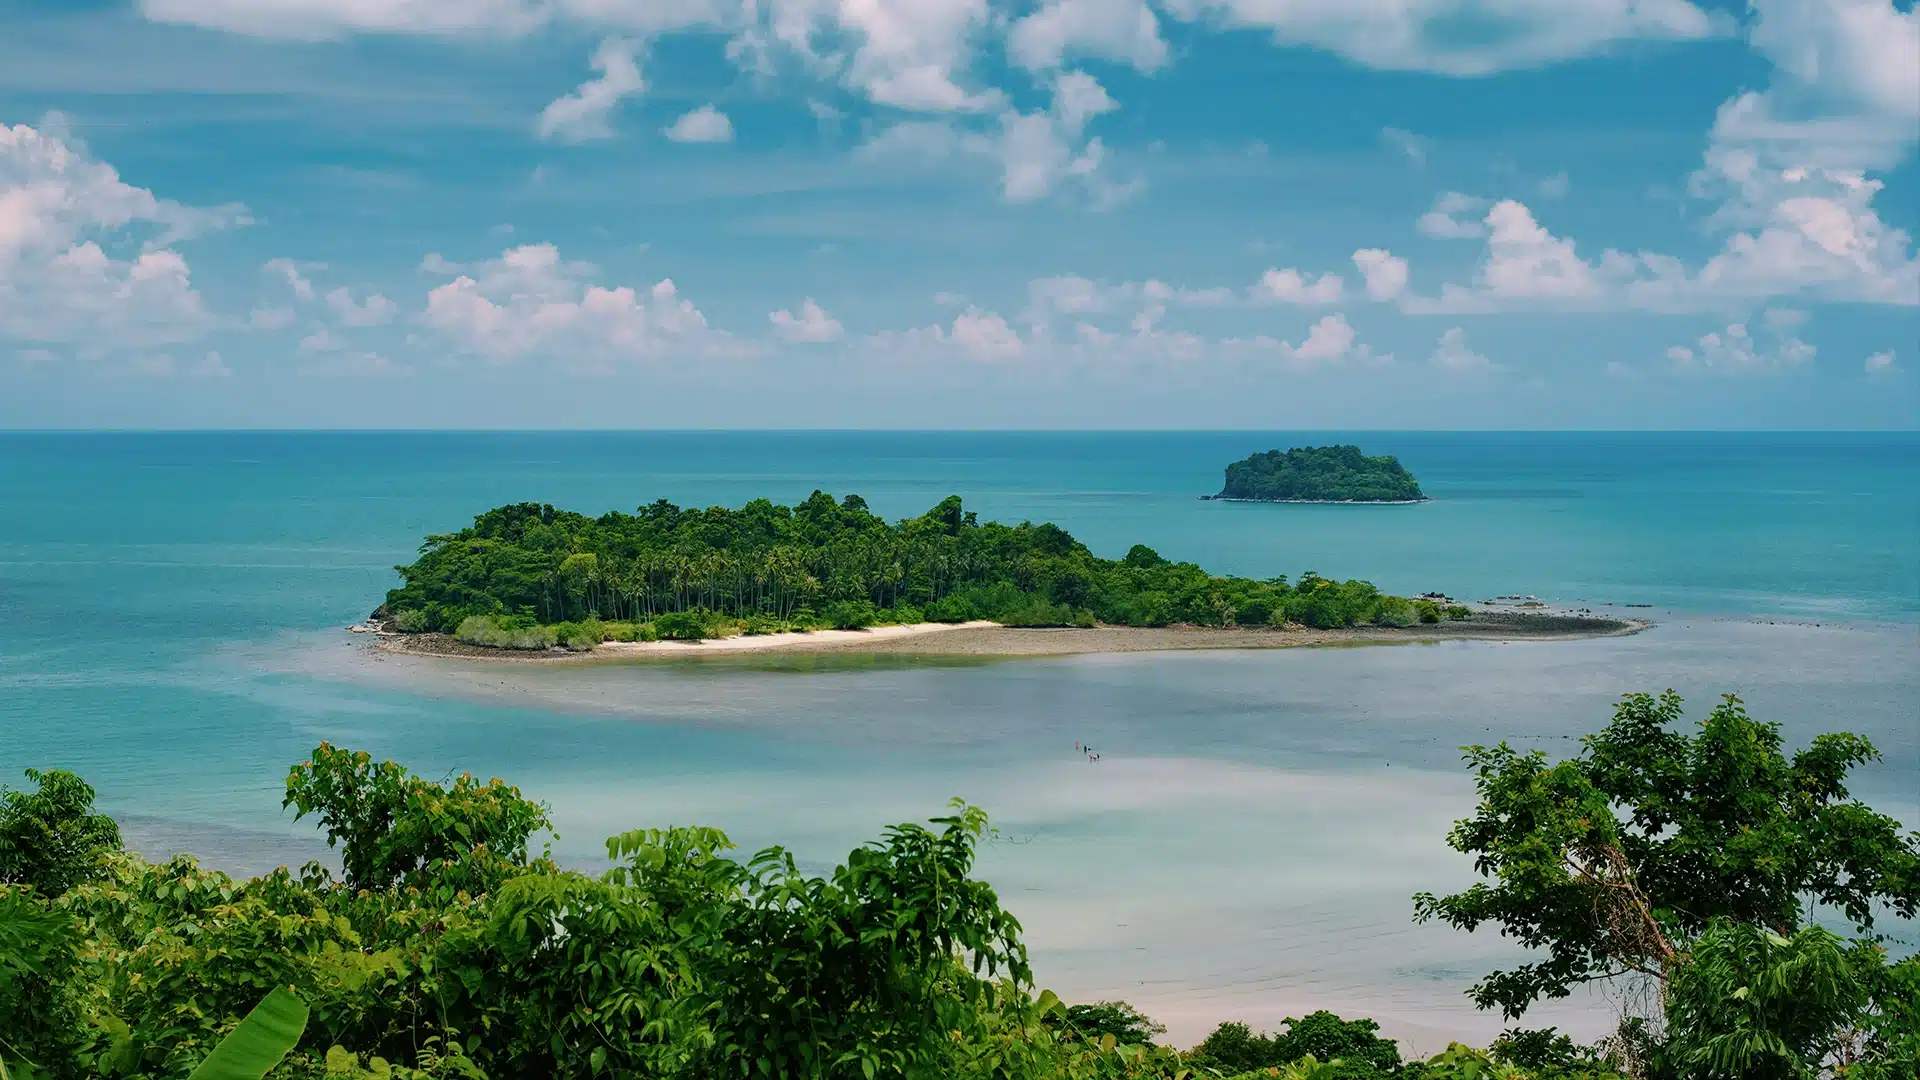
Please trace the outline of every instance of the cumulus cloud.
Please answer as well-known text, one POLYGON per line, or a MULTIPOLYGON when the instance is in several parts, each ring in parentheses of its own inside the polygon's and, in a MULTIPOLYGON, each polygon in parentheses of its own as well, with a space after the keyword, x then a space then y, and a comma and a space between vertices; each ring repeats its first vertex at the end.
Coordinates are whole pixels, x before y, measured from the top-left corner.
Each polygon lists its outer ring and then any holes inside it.
POLYGON ((798 343, 821 343, 835 341, 843 336, 842 325, 821 308, 812 298, 804 298, 798 315, 788 310, 778 310, 768 314, 778 336, 787 341, 798 343))
POLYGON ((709 103, 686 113, 662 131, 672 141, 687 143, 710 143, 731 142, 734 137, 734 130, 728 116, 709 103))
POLYGON ((1026 202, 1042 197, 1064 178, 1079 178, 1088 183, 1097 196, 1112 189, 1095 181, 1105 157, 1105 149, 1099 138, 1083 139, 1086 123, 1118 106, 1096 79, 1082 72, 1063 72, 1054 79, 1051 108, 1026 114, 1010 110, 1000 116, 1001 131, 992 148, 1002 167, 1002 193, 1009 202, 1026 202))
POLYGON ((1889 349, 1869 355, 1864 362, 1864 370, 1870 373, 1889 371, 1895 368, 1896 355, 1894 350, 1889 349))
POLYGON ((613 137, 611 115, 621 100, 644 91, 646 84, 638 65, 636 44, 619 38, 607 38, 600 43, 591 60, 591 67, 599 75, 582 83, 575 91, 551 102, 540 114, 536 129, 541 137, 567 142, 583 142, 613 137))
POLYGON ((1608 249, 1593 263, 1580 256, 1573 240, 1554 235, 1537 221, 1528 207, 1516 200, 1502 200, 1491 207, 1482 223, 1487 230, 1486 252, 1472 285, 1445 284, 1437 298, 1409 297, 1402 306, 1411 313, 1491 312, 1518 307, 1565 307, 1592 310, 1622 302, 1622 290, 1642 267, 1642 260, 1608 249))
POLYGON ((1392 301, 1405 291, 1409 276, 1407 261, 1394 256, 1384 249, 1360 249, 1353 254, 1352 261, 1363 276, 1368 297, 1375 301, 1392 301))
POLYGON ((1920 259, 1912 253, 1909 235, 1882 220, 1872 204, 1884 185, 1857 172, 1803 167, 1769 169, 1748 153, 1710 152, 1708 169, 1695 178, 1696 191, 1713 190, 1725 196, 1715 223, 1740 225, 1725 240, 1720 251, 1695 270, 1666 256, 1646 259, 1652 274, 1633 289, 1633 298, 1644 307, 1688 307, 1724 300, 1804 295, 1825 300, 1920 305, 1920 259))
POLYGON ((312 300, 315 294, 311 281, 303 275, 300 264, 289 258, 279 257, 270 260, 263 265, 263 271, 283 278, 295 299, 303 302, 312 300))
POLYGON ((1033 202, 1055 192, 1063 183, 1074 182, 1089 195, 1096 209, 1119 205, 1137 189, 1137 185, 1111 182, 1102 171, 1108 153, 1099 137, 1089 137, 1085 129, 1093 119, 1118 107, 1098 81, 1084 72, 1061 72, 1051 77, 1051 105, 1028 113, 1009 108, 998 114, 990 131, 966 131, 949 121, 902 121, 881 130, 856 149, 856 156, 871 161, 940 162, 960 156, 990 159, 999 167, 1003 199, 1015 203, 1033 202))
POLYGON ((705 318, 668 278, 642 291, 627 286, 605 287, 582 280, 594 271, 590 264, 566 262, 551 243, 515 247, 430 291, 421 323, 443 334, 457 349, 501 362, 532 356, 602 366, 620 360, 652 358, 674 353, 713 354, 739 350, 710 329, 705 318))
POLYGON ((1464 328, 1456 326, 1444 331, 1439 338, 1429 360, 1430 364, 1445 371, 1457 373, 1468 373, 1489 371, 1494 365, 1487 357, 1476 352, 1468 346, 1464 328))
POLYGON ((54 131, 24 125, 0 126, 0 340, 69 345, 91 354, 191 340, 210 330, 214 322, 192 284, 188 261, 168 245, 202 230, 246 221, 240 209, 199 210, 158 198, 145 189, 126 184, 109 164, 93 160, 54 131), (134 250, 126 250, 130 237, 148 238, 134 250))
POLYGON ((1773 340, 1765 344, 1756 340, 1744 323, 1732 323, 1723 330, 1705 334, 1692 346, 1675 346, 1667 349, 1667 357, 1678 370, 1701 370, 1732 374, 1783 371, 1803 366, 1812 360, 1816 352, 1815 347, 1790 335, 1779 333, 1771 335, 1773 340))
POLYGON ((1268 32, 1277 44, 1315 46, 1371 67, 1470 76, 1541 66, 1551 62, 1595 54, 1629 40, 1692 40, 1711 36, 1730 24, 1683 0, 1509 0, 1481 17, 1499 20, 1499 33, 1460 33, 1461 4, 1444 0, 1397 0, 1359 5, 1343 0, 1276 3, 1271 0, 1169 0, 1163 8, 1176 18, 1268 32))
POLYGON ((1335 303, 1342 298, 1344 287, 1342 278, 1338 274, 1324 273, 1317 279, 1311 279, 1294 268, 1281 269, 1268 269, 1250 291, 1250 295, 1256 302, 1304 305, 1321 305, 1335 303))
POLYGON ((1416 221, 1416 230, 1426 236, 1443 239, 1465 239, 1483 237, 1486 233, 1483 221, 1476 217, 1461 218, 1462 214, 1476 215, 1483 214, 1488 204, 1487 200, 1457 192, 1449 191, 1438 197, 1433 207, 1416 221))
POLYGON ((345 287, 335 289, 328 293, 326 299, 329 308, 342 325, 349 327, 361 327, 379 325, 391 322, 397 314, 397 306, 381 294, 371 294, 362 302, 356 303, 345 287))
POLYGON ((1298 345, 1264 335, 1248 338, 1229 338, 1219 343, 1227 355, 1275 357, 1294 368, 1321 368, 1350 364, 1373 365, 1386 364, 1392 361, 1391 354, 1375 354, 1370 347, 1357 342, 1357 333, 1341 313, 1334 313, 1322 317, 1310 327, 1306 336, 1298 345))
POLYGON ((1008 32, 1007 49, 1014 62, 1031 70, 1058 68, 1071 55, 1125 62, 1144 72, 1153 72, 1166 63, 1169 50, 1160 32, 1158 19, 1145 0, 1046 0, 1037 9, 1015 21, 1008 32))
POLYGON ((868 348, 881 353, 955 350, 970 359, 990 362, 1019 358, 1028 352, 1028 344, 1002 316, 970 305, 947 326, 936 324, 898 332, 886 331, 867 337, 865 344, 868 348))

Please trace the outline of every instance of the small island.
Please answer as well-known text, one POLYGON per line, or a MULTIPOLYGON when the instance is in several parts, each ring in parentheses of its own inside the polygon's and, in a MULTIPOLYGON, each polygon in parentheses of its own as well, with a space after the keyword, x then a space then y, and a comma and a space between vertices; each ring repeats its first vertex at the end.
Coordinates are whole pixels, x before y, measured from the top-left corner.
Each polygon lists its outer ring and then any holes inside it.
POLYGON ((1354 444, 1261 452, 1226 467, 1224 487, 1219 494, 1202 498, 1230 501, 1405 504, 1429 501, 1412 475, 1392 456, 1367 456, 1354 444))
POLYGON ((741 507, 682 508, 664 500, 595 518, 529 502, 489 510, 460 532, 429 536, 367 628, 395 634, 443 634, 471 647, 514 650, 590 649, 604 642, 687 641, 933 624, 991 623, 1002 627, 1059 628, 1188 626, 1330 629, 1413 626, 1467 618, 1467 608, 1384 594, 1364 580, 1333 580, 1311 572, 1259 580, 1214 574, 1136 544, 1120 559, 1101 558, 1056 524, 982 522, 951 496, 921 515, 894 522, 873 514, 858 495, 838 499, 819 491, 795 506, 758 499, 741 507))

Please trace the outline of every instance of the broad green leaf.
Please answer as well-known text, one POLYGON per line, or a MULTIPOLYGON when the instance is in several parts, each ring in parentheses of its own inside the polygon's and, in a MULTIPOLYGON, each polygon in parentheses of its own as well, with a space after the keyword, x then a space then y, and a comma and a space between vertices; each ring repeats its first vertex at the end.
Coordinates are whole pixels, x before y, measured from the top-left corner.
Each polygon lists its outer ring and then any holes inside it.
POLYGON ((189 1076, 189 1080, 259 1080, 281 1062, 297 1043, 309 1019, 309 1006, 288 988, 275 988, 267 997, 254 1007, 233 1031, 226 1036, 189 1076))

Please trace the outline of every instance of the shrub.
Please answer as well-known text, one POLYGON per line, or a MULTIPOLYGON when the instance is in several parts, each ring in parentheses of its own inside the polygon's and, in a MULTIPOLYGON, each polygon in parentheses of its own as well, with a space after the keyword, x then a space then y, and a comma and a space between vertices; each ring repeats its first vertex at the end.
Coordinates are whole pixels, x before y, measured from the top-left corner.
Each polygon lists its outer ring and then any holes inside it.
POLYGON ((467 617, 460 623, 455 636, 461 642, 476 646, 530 651, 550 648, 556 644, 558 637, 552 627, 511 625, 510 617, 476 615, 467 617))
POLYGON ((666 613, 655 617, 652 628, 660 638, 670 640, 699 641, 713 635, 713 614, 703 609, 691 609, 684 611, 666 613))
POLYGON ((880 614, 869 600, 839 601, 829 604, 822 613, 822 619, 830 627, 837 630, 856 630, 870 627, 880 620, 880 614))
POLYGON ((44 897, 57 898, 75 886, 102 876, 105 857, 121 849, 121 837, 115 820, 94 810, 95 790, 80 777, 68 771, 26 769, 25 776, 37 786, 33 791, 14 791, 0 787, 0 884, 30 885, 44 897))
POLYGON ((935 602, 924 609, 924 617, 931 622, 955 623, 966 622, 975 617, 971 607, 958 597, 950 595, 935 602))
POLYGON ((1440 610, 1431 600, 1417 600, 1413 606, 1420 622, 1424 624, 1433 624, 1439 622, 1441 614, 1440 610))
POLYGON ((400 631, 406 633, 415 633, 428 632, 434 628, 434 621, 426 611, 418 609, 398 611, 393 620, 395 627, 400 631))
POLYGON ((1405 627, 1414 625, 1417 619, 1414 606, 1403 598, 1382 596, 1376 606, 1371 620, 1378 625, 1396 627, 1405 627))
POLYGON ((636 624, 632 622, 617 621, 605 623, 603 627, 603 639, 608 641, 628 643, 640 640, 639 635, 640 626, 646 624, 636 624))
POLYGON ((558 640, 570 650, 579 651, 590 651, 606 640, 606 625, 596 618, 590 618, 576 624, 570 623, 555 627, 558 640))
POLYGON ((1050 603, 1038 596, 1033 596, 1024 604, 1002 613, 997 618, 998 622, 1011 627, 1061 627, 1094 625, 1092 613, 1083 609, 1077 611, 1067 605, 1050 603))
POLYGON ((1173 604, 1171 598, 1165 593, 1155 591, 1139 594, 1127 607, 1125 620, 1128 625, 1157 627, 1166 625, 1173 621, 1173 604))
POLYGON ((1446 610, 1445 615, 1452 620, 1462 620, 1466 618, 1470 615, 1470 609, 1462 605, 1450 605, 1446 610))

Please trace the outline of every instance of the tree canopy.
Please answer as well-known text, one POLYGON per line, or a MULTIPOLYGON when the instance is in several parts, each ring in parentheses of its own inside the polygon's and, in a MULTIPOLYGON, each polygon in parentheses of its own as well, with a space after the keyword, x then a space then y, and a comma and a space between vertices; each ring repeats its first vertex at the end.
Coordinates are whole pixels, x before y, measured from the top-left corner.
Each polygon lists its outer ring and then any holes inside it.
POLYGON ((1010 625, 1266 625, 1290 622, 1316 627, 1413 623, 1418 617, 1410 601, 1382 594, 1366 581, 1337 582, 1309 572, 1290 584, 1284 576, 1261 580, 1215 575, 1137 544, 1120 560, 1102 559, 1056 524, 981 522, 953 496, 918 517, 889 524, 853 495, 839 500, 819 491, 795 507, 758 499, 740 508, 684 509, 661 499, 632 514, 613 512, 595 518, 526 502, 487 511, 458 533, 428 536, 415 563, 397 568, 404 584, 388 593, 383 611, 400 629, 454 631, 476 644, 537 648, 569 643, 575 635, 695 637, 731 632, 898 622, 990 619, 1010 625))
POLYGON ((1872 750, 1850 735, 1823 736, 1789 760, 1775 732, 1728 699, 1691 739, 1666 729, 1680 717, 1678 699, 1633 695, 1575 762, 1472 749, 1484 805, 1453 834, 1495 881, 1451 898, 1422 897, 1422 914, 1469 926, 1492 921, 1545 953, 1543 964, 1493 976, 1476 992, 1484 1005, 1515 1005, 1623 970, 1660 981, 1654 1014, 1629 1017, 1616 1038, 1585 1048, 1552 1031, 1510 1031, 1485 1052, 1457 1046, 1432 1059, 1408 1062, 1372 1021, 1312 1011, 1272 1035, 1227 1022, 1186 1054, 1158 1042, 1164 1029, 1124 1001, 1070 1006, 1036 986, 1019 922, 974 870, 978 846, 992 834, 983 811, 960 802, 928 822, 896 825, 817 876, 778 846, 742 857, 719 829, 640 829, 607 839, 608 870, 586 873, 531 851, 548 826, 546 808, 503 781, 461 775, 438 784, 365 754, 323 744, 287 774, 286 805, 315 818, 340 853, 344 877, 316 864, 241 881, 180 856, 156 864, 122 849, 77 776, 29 772, 37 790, 0 797, 0 829, 66 839, 0 885, 0 1076, 30 1080, 255 1080, 498 1080, 533 1076, 575 1080, 1201 1080, 1816 1080, 1910 1080, 1920 1072, 1920 959, 1893 960, 1873 937, 1848 940, 1810 920, 1803 894, 1836 908, 1910 919, 1914 842, 1845 794, 1844 773, 1872 750))
POLYGON ((1256 454, 1226 467, 1224 487, 1215 498, 1261 501, 1419 502, 1426 498, 1414 477, 1392 456, 1367 456, 1354 444, 1274 450, 1256 454))

